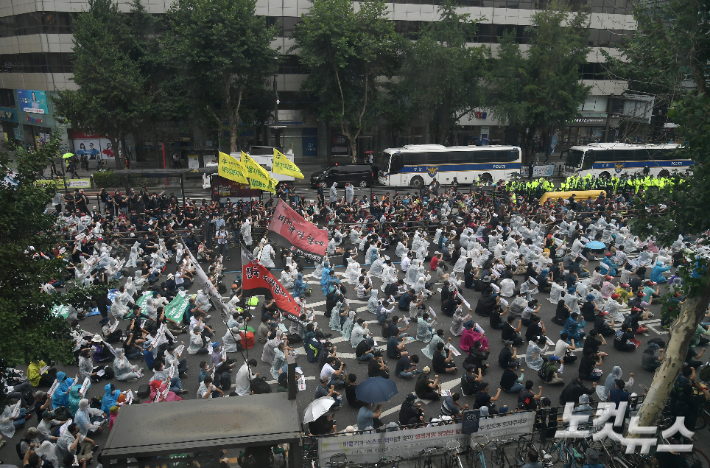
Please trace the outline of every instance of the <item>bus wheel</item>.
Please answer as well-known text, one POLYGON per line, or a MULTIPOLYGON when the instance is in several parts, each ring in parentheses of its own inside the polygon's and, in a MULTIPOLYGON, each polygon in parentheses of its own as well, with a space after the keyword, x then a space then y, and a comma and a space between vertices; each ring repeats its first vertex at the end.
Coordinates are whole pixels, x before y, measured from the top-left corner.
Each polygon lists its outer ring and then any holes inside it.
POLYGON ((606 171, 605 171, 601 173, 599 177, 602 179, 610 179, 611 177, 610 173, 606 171))
POLYGON ((361 182, 360 180, 359 187, 363 188, 366 188, 368 186, 367 181, 363 180, 361 182))
POLYGON ((664 177, 669 177, 669 175, 670 175, 668 171, 664 169, 659 172, 658 176, 661 177, 666 178, 664 177))
POLYGON ((417 189, 421 189, 423 187, 424 183, 422 178, 418 176, 415 176, 415 177, 411 179, 410 183, 413 187, 417 189))
POLYGON ((481 182, 487 183, 492 181, 493 179, 493 177, 488 173, 483 173, 485 174, 481 174, 479 178, 481 182))

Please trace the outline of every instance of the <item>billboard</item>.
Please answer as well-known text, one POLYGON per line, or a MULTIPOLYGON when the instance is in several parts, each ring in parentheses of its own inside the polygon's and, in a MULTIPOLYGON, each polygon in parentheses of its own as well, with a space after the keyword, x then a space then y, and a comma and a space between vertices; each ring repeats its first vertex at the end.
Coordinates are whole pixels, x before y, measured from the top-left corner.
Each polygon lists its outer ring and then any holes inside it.
POLYGON ((45 91, 33 90, 24 90, 18 89, 17 91, 20 108, 23 112, 37 114, 49 114, 48 103, 45 91))

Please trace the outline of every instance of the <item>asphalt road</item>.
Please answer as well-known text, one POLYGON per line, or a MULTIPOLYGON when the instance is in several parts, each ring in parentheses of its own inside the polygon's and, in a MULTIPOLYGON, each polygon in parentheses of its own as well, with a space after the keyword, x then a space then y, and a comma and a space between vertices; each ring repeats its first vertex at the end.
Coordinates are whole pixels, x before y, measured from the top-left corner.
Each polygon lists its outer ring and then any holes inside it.
MULTIPOLYGON (((615 350, 610 342, 601 348, 610 354, 603 361, 604 378, 614 365, 621 365, 625 380, 633 371, 636 382, 630 390, 641 393, 640 384, 650 385, 653 374, 640 368, 642 348, 630 353, 623 353, 615 350)), ((317 364, 308 363, 302 348, 297 361, 306 376, 307 389, 298 393, 297 401, 300 412, 313 400, 320 370, 317 364)), ((399 408, 408 393, 414 392, 414 380, 405 380, 391 375, 398 388, 398 394, 384 404, 384 410, 381 420, 386 423, 397 420, 399 408)), ((354 349, 336 332, 331 340, 338 348, 338 354, 346 364, 347 372, 357 374, 359 383, 367 377, 367 366, 359 363, 354 357, 354 349)), ((490 368, 484 380, 490 383, 490 392, 495 394, 502 372, 496 361, 502 345, 499 331, 488 330, 487 334, 491 347, 490 368)), ((306 266, 304 273, 313 290, 313 295, 308 300, 319 316, 317 320, 320 327, 329 333, 328 320, 321 315, 325 312, 325 301, 318 279, 308 277, 314 270, 306 266)), ((183 385, 188 391, 182 398, 194 399, 198 386, 198 375, 199 363, 205 356, 187 355, 188 375, 182 379, 183 385)), ((362 318, 369 323, 374 335, 380 336, 380 326, 366 308, 366 302, 357 300, 354 286, 348 286, 346 296, 362 318)), ((547 328, 548 336, 556 340, 561 327, 551 322, 550 318, 554 315, 554 306, 547 300, 548 294, 537 294, 537 298, 542 306, 540 315, 547 328)), ((638 337, 644 344, 651 338, 659 336, 667 341, 668 335, 659 325, 659 305, 651 304, 651 310, 657 316, 645 323, 649 328, 649 333, 638 337)), ((0 450, 0 460, 11 463, 19 463, 14 446, 26 429, 37 422, 34 418, 0 450)), ((465 355, 454 358, 459 370, 455 375, 441 376, 442 388, 453 391, 460 390, 461 368, 465 355)), ((335 415, 339 431, 356 423, 356 411, 346 404, 335 415)), ((230 286, 240 268, 238 252, 231 252, 231 261, 226 262, 224 283, 230 286)), ((255 358, 260 362, 255 371, 268 377, 270 366, 260 360, 263 346, 257 342, 255 347, 244 353, 245 358, 255 358)), ((425 343, 413 341, 407 344, 406 351, 420 356, 420 369, 432 363, 420 352, 425 343)), ((226 325, 214 313, 208 323, 219 341, 226 331, 226 325)), ((119 390, 138 389, 139 385, 147 383, 152 374, 149 370, 139 381, 130 384, 114 381, 119 390)), ((81 324, 84 329, 94 333, 100 333, 100 316, 86 318, 81 324)), ((423 402, 426 418, 438 416, 440 409, 439 402, 423 402)), ((562 387, 544 386, 542 393, 556 404, 562 387)), ((517 395, 502 393, 498 406, 505 404, 512 408, 516 405, 517 395)), ((440 313, 436 328, 443 328, 448 338, 451 319, 440 313)), ((474 308, 480 294, 465 288, 462 295, 474 308)), ((567 383, 577 375, 576 364, 566 366, 563 377, 567 383)), ((88 393, 90 397, 102 395, 105 382, 92 385, 88 393)), ((535 371, 528 370, 525 375, 534 381, 534 390, 542 384, 535 371)), ((440 298, 436 295, 426 303, 438 312, 440 308, 440 298)), ((71 377, 79 371, 76 365, 59 367, 71 377)), ((234 405, 248 404, 249 399, 260 396, 234 397, 234 405)), ((103 434, 97 437, 97 444, 104 444, 107 437, 103 434)), ((462 402, 472 405, 474 397, 462 397, 462 402)), ((524 355, 527 343, 518 347, 518 355, 524 355)), ((483 329, 488 329, 488 318, 480 318, 483 329)), ((166 274, 175 270, 174 262, 168 265, 166 274)), ((277 268, 272 271, 278 279, 280 265, 277 260, 277 268)), ((396 259, 393 246, 386 254, 396 259)), ((341 265, 335 270, 342 275, 346 269, 341 265)), ((361 252, 357 261, 364 265, 364 256, 361 252)), ((376 287, 380 287, 381 281, 375 278, 373 282, 376 287)), ((394 370, 395 360, 389 360, 389 367, 394 370)), ((178 339, 186 340, 186 334, 181 334, 178 339)), ((459 338, 453 338, 453 344, 458 345, 459 338)), ((194 294, 197 287, 193 286, 189 292, 194 294)), ((258 326, 258 318, 254 318, 254 327, 258 326)), ((144 363, 138 361, 133 363, 145 367, 144 363)), ((272 381, 272 389, 276 392, 276 384, 272 381)), ((230 356, 240 359, 239 353, 230 356)), ((378 340, 380 345, 384 345, 384 340, 378 340)), ((415 325, 409 331, 415 333, 415 325)), ((590 262, 590 269, 596 266, 590 262)), ((339 264, 340 257, 334 261, 339 264)), ((261 305, 257 311, 259 317, 261 305)))

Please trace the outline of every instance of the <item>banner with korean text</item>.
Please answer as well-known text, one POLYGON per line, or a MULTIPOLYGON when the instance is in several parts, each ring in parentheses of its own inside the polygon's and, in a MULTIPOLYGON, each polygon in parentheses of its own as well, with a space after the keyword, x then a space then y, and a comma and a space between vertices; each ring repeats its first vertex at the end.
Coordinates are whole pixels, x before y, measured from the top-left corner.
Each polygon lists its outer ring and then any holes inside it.
POLYGON ((465 440, 467 436, 462 434, 462 424, 453 424, 402 431, 367 434, 344 435, 340 434, 336 437, 323 437, 318 440, 318 453, 321 466, 326 466, 332 456, 343 452, 349 462, 358 463, 371 463, 381 461, 384 456, 389 460, 399 456, 405 459, 415 459, 422 450, 431 447, 446 447, 447 442, 458 439, 461 447, 465 446, 465 440))
POLYGON ((314 261, 321 262, 326 252, 328 241, 327 231, 319 229, 312 223, 308 221, 286 204, 283 200, 279 199, 268 227, 267 237, 283 247, 291 249, 296 253, 314 261))
POLYGON ((300 314, 300 308, 289 293, 264 265, 254 259, 253 255, 247 250, 242 247, 241 251, 242 267, 242 287, 244 296, 265 295, 271 295, 274 299, 277 306, 283 313, 287 314, 287 318, 294 320, 299 318, 300 314))

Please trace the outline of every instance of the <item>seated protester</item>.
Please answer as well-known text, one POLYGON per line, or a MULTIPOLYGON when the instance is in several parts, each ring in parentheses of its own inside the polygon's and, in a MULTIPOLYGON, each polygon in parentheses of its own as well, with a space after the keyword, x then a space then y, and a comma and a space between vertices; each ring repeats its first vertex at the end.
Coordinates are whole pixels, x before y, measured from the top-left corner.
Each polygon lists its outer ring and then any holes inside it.
MULTIPOLYGON (((327 412, 307 425, 311 435, 324 435, 337 432, 337 428, 333 420, 332 413, 327 412)), ((259 464, 259 462, 255 462, 252 466, 269 466, 271 463, 270 459, 266 459, 263 464, 259 464)), ((246 463, 242 465, 242 460, 239 461, 240 466, 249 466, 246 463)))
POLYGON ((514 316, 510 316, 507 318, 507 322, 504 326, 502 330, 502 339, 505 341, 512 341, 514 345, 518 345, 522 343, 523 339, 520 333, 523 321, 519 320, 517 328, 513 326, 514 316))
POLYGON ((555 316, 551 320, 555 323, 562 326, 566 323, 570 316, 570 308, 566 304, 564 300, 560 299, 557 304, 557 307, 555 312, 555 316))
POLYGON ((646 370, 654 372, 661 364, 664 358, 664 349, 660 347, 657 343, 651 342, 642 354, 642 367, 646 370), (658 358, 655 353, 655 352, 660 349, 658 358))
POLYGON ((594 329, 602 336, 611 336, 615 334, 614 325, 614 318, 607 313, 601 312, 594 320, 594 329))
POLYGON ((413 378, 417 370, 417 365, 419 361, 419 357, 416 355, 409 356, 407 355, 402 355, 397 362, 395 370, 395 375, 401 378, 409 379, 413 378))
POLYGON ((387 348, 386 352, 388 357, 393 359, 397 359, 402 356, 408 354, 408 352, 404 350, 406 338, 403 336, 400 337, 400 329, 396 327, 391 333, 388 339, 387 344, 387 348))
POLYGON ((335 390, 335 384, 330 383, 332 382, 331 377, 325 376, 320 377, 320 384, 315 388, 314 398, 316 399, 327 396, 332 398, 337 406, 340 407, 343 405, 341 394, 335 390))
POLYGON ((576 349, 575 347, 574 340, 571 340, 571 344, 567 342, 569 338, 567 334, 563 332, 560 335, 560 339, 556 343, 555 348, 554 355, 558 357, 562 364, 559 373, 563 372, 565 363, 569 364, 573 362, 577 359, 577 356, 572 354, 572 351, 576 349))
POLYGON ((433 356, 432 361, 432 365, 434 372, 439 373, 455 373, 457 370, 454 362, 453 361, 453 353, 450 347, 448 350, 447 357, 444 357, 444 343, 441 342, 437 344, 437 352, 433 356))
POLYGON ((477 395, 473 407, 475 409, 479 409, 483 407, 488 407, 488 414, 497 414, 498 410, 494 408, 496 401, 500 398, 501 390, 499 387, 495 396, 491 397, 488 393, 489 387, 489 383, 482 382, 479 387, 479 391, 477 395))
POLYGON ((700 360, 705 353, 707 348, 702 348, 701 352, 697 352, 693 347, 689 347, 685 360, 688 367, 699 369, 704 363, 700 360))
POLYGON ((527 329, 525 335, 527 341, 534 340, 536 336, 546 336, 546 330, 544 325, 538 315, 533 315, 531 318, 530 324, 527 329))
POLYGON ((428 379, 429 368, 425 366, 415 383, 415 393, 420 399, 431 400, 439 400, 440 398, 441 385, 439 383, 439 376, 435 375, 435 380, 428 379))
POLYGON ((501 388, 507 393, 518 393, 524 389, 523 383, 524 374, 524 370, 521 370, 521 374, 519 377, 514 370, 518 368, 518 361, 511 361, 508 366, 503 372, 500 382, 501 388))
POLYGON ((374 359, 370 360, 368 364, 368 377, 374 377, 379 376, 384 378, 389 379, 389 368, 385 365, 380 351, 376 351, 374 359))
POLYGON ((412 296, 414 295, 414 291, 410 289, 409 289, 402 295, 398 302, 398 306, 401 311, 409 311, 409 306, 412 300, 412 296))
POLYGON ((481 296, 478 301, 474 311, 479 316, 487 317, 491 315, 497 303, 498 298, 497 294, 493 293, 491 289, 487 289, 481 296))
POLYGON ((461 395, 458 393, 452 393, 451 395, 445 398, 442 404, 440 411, 440 416, 449 416, 455 420, 459 420, 463 411, 468 409, 468 404, 461 406, 459 402, 461 395))
POLYGON ((537 409, 538 405, 537 402, 541 399, 542 395, 542 386, 539 386, 539 390, 537 394, 533 394, 532 389, 534 382, 531 380, 527 380, 525 383, 525 387, 519 392, 518 397, 518 408, 523 409, 532 410, 537 409))
POLYGON ((469 350, 468 355, 464 362, 467 363, 474 364, 476 367, 481 369, 485 373, 488 368, 489 368, 489 364, 485 363, 489 356, 491 352, 483 350, 481 341, 476 341, 473 345, 469 350))
POLYGON ((541 307, 536 299, 532 299, 534 300, 528 301, 527 305, 523 311, 521 315, 521 320, 524 326, 528 326, 532 323, 531 320, 534 314, 539 313, 541 307))
POLYGON ((594 381, 600 379, 603 374, 602 370, 598 366, 602 366, 602 358, 601 353, 596 352, 589 348, 587 350, 583 350, 583 354, 580 360, 579 368, 578 370, 580 375, 584 375, 586 380, 594 381))
POLYGON ((513 341, 504 341, 504 347, 502 348, 498 358, 499 366, 504 369, 508 368, 510 363, 514 361, 518 362, 517 352, 515 348, 513 348, 513 341))
POLYGON ((501 317, 506 314, 509 310, 509 304, 504 311, 501 305, 497 302, 490 314, 489 322, 492 329, 496 329, 500 330, 504 327, 505 323, 501 317))
POLYGON ((406 398, 400 409, 399 416, 399 423, 403 426, 407 426, 423 422, 423 418, 424 412, 421 407, 421 403, 415 403, 417 396, 411 392, 406 398))
POLYGON ((475 365, 471 364, 464 364, 465 373, 462 375, 461 382, 462 394, 465 396, 472 396, 479 391, 479 385, 482 380, 482 373, 481 369, 477 369, 475 365))
POLYGON ((594 295, 590 294, 586 296, 586 302, 582 305, 581 309, 581 313, 585 321, 590 322, 594 322, 596 315, 600 312, 596 304, 594 295))
POLYGON ((560 361, 559 357, 553 355, 546 360, 541 368, 538 372, 538 376, 543 380, 543 382, 549 385, 560 385, 565 384, 563 380, 558 374, 558 370, 555 364, 560 361))
POLYGON ((374 358, 374 354, 375 350, 366 340, 362 340, 358 345, 356 349, 356 358, 360 361, 368 361, 374 358))
POLYGON ((319 359, 324 348, 321 342, 324 338, 322 331, 317 331, 316 334, 305 342, 305 348, 308 362, 313 363, 319 362, 319 359))
POLYGON ((581 395, 591 395, 596 393, 596 382, 594 382, 592 388, 585 387, 584 384, 586 376, 580 373, 578 377, 568 384, 559 396, 559 403, 564 406, 566 402, 579 403, 581 395))
POLYGON ((634 333, 631 326, 627 324, 626 328, 622 323, 622 328, 616 331, 614 339, 614 348, 620 351, 631 351, 636 350, 637 346, 634 333))
MULTIPOLYGON (((604 341, 604 337, 599 335, 599 332, 593 329, 589 332, 589 336, 587 338, 584 342, 584 346, 582 348, 582 352, 589 350, 593 353, 599 352, 599 346, 607 344, 605 339, 604 341)), ((606 355, 606 353, 603 354, 606 355)))
POLYGON ((356 382, 357 378, 356 374, 349 374, 345 389, 346 399, 350 407, 358 409, 364 405, 364 403, 356 398, 356 390, 357 386, 356 382))

